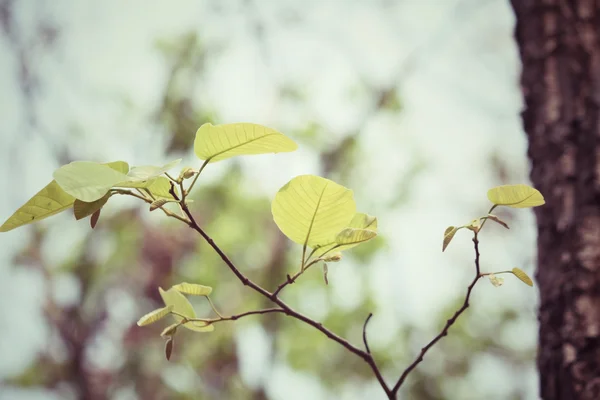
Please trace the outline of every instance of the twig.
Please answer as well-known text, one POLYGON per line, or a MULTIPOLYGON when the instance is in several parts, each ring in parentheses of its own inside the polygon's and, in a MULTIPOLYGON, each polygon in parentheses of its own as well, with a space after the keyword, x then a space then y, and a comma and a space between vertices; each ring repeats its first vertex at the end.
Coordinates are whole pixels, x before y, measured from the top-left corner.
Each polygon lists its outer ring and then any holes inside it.
POLYGON ((369 314, 364 323, 363 328, 363 340, 367 353, 371 354, 371 352, 368 344, 367 335, 367 331, 366 333, 367 326, 370 320, 373 315, 374 314, 370 313, 369 314))
POLYGON ((292 284, 296 281, 296 279, 302 275, 309 267, 315 264, 321 260, 317 259, 312 261, 295 274, 293 276, 287 275, 287 279, 277 287, 273 294, 274 297, 277 297, 278 295, 287 285, 292 284))
POLYGON ((315 328, 332 340, 338 343, 352 353, 363 359, 369 365, 389 399, 395 398, 384 379, 372 356, 368 353, 353 345, 345 339, 326 328, 320 323, 294 310, 274 294, 263 288, 244 275, 227 256, 206 232, 198 225, 186 204, 182 201, 181 205, 183 210, 189 221, 188 226, 196 231, 203 237, 229 268, 244 285, 248 286, 280 307, 284 311, 280 311, 315 328))
POLYGON ((397 382, 390 392, 395 396, 407 377, 423 359, 428 350, 447 334, 451 326, 455 323, 458 318, 469 306, 469 302, 472 291, 475 285, 482 276, 480 273, 480 265, 479 260, 480 256, 479 251, 479 244, 477 232, 474 232, 473 242, 476 256, 475 257, 475 264, 476 274, 470 285, 468 286, 466 295, 463 304, 447 322, 441 332, 431 341, 427 345, 421 349, 420 353, 417 357, 404 371, 397 382))

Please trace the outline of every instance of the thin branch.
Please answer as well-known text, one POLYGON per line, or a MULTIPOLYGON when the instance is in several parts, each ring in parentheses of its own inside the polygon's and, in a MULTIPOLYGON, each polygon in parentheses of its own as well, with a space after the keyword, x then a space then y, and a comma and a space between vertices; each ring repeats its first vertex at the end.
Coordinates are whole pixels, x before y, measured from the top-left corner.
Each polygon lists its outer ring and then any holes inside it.
POLYGON ((363 328, 363 342, 365 346, 367 353, 371 354, 371 352, 368 344, 367 335, 366 329, 369 322, 373 315, 374 314, 370 313, 369 314, 364 323, 363 328))
POLYGON ((190 193, 194 186, 203 169, 205 168, 208 163, 209 163, 210 159, 208 159, 204 161, 204 162, 197 173, 189 186, 187 190, 188 193, 190 193))
POLYGON ((263 296, 269 299, 283 310, 282 312, 313 327, 321 332, 330 339, 338 343, 352 353, 363 359, 370 367, 373 371, 379 383, 390 400, 395 398, 382 376, 372 356, 368 353, 353 345, 345 339, 326 328, 320 323, 294 310, 274 294, 263 288, 244 275, 227 256, 213 240, 196 222, 187 205, 182 201, 181 205, 184 212, 189 219, 188 226, 196 231, 203 237, 229 268, 244 285, 249 287, 263 296))
POLYGON ((321 260, 317 259, 312 261, 295 274, 293 276, 287 275, 287 280, 280 284, 276 289, 273 294, 274 298, 275 296, 276 298, 283 288, 290 284, 292 284, 311 266, 315 264, 321 260))
POLYGON ((476 256, 475 257, 475 263, 476 275, 468 287, 466 295, 463 304, 447 322, 441 332, 431 341, 427 345, 421 349, 420 353, 417 357, 404 371, 397 382, 390 392, 395 396, 407 377, 417 366, 423 359, 428 350, 447 334, 451 326, 455 323, 458 318, 469 306, 469 302, 472 291, 475 285, 482 276, 480 273, 480 261, 479 244, 477 232, 474 232, 473 242, 476 256))

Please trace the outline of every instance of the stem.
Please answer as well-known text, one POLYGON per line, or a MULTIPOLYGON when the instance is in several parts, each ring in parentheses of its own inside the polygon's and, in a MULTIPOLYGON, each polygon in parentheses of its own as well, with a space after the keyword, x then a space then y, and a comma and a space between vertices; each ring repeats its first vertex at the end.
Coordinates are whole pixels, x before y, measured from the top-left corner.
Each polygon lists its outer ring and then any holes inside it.
MULTIPOLYGON (((497 206, 498 205, 493 205, 488 212, 488 215, 491 214, 491 213, 497 206)), ((479 230, 481 231, 481 230, 485 224, 488 218, 485 218, 481 225, 479 230)))
POLYGON ((294 283, 297 279, 300 276, 311 266, 315 264, 320 261, 319 259, 315 259, 308 264, 303 268, 295 274, 292 276, 287 275, 287 280, 281 284, 277 287, 273 294, 274 298, 275 296, 276 298, 283 288, 290 284, 294 283))
POLYGON ((469 302, 472 291, 475 285, 482 276, 480 272, 480 259, 478 235, 477 232, 474 232, 473 242, 476 256, 475 257, 475 264, 476 274, 469 286, 468 286, 466 295, 463 304, 446 323, 441 332, 424 347, 421 349, 420 353, 417 357, 404 371, 390 392, 395 396, 407 377, 423 359, 428 350, 446 335, 451 326, 455 323, 458 318, 469 306, 469 302))
POLYGON ((279 306, 284 311, 278 311, 284 313, 313 327, 321 332, 330 339, 341 345, 349 351, 364 360, 372 370, 389 399, 394 399, 395 397, 385 381, 371 354, 368 353, 353 345, 345 339, 339 336, 322 325, 322 323, 315 321, 293 309, 274 294, 263 288, 251 280, 242 273, 213 240, 196 222, 187 205, 182 202, 182 209, 189 219, 188 226, 198 232, 208 243, 240 281, 244 284, 279 306))
POLYGON ((363 340, 367 353, 371 354, 367 339, 367 334, 366 329, 369 322, 373 315, 374 314, 370 313, 369 314, 364 323, 363 328, 363 340))
POLYGON ((219 313, 214 304, 208 295, 206 297, 212 309, 215 313, 216 314, 222 319, 224 319, 224 317, 219 313))
MULTIPOLYGON (((208 160, 205 160, 198 172, 195 176, 192 182, 189 187, 188 186, 187 192, 190 193, 196 182, 199 176, 202 171, 207 165, 209 163, 210 159, 206 159, 208 160)), ((182 194, 183 196, 183 191, 182 194)))

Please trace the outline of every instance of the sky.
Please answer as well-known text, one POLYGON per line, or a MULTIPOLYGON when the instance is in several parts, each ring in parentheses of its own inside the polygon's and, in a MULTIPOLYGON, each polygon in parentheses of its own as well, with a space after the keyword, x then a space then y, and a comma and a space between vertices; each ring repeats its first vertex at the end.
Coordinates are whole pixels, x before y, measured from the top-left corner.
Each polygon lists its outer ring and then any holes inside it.
MULTIPOLYGON (((196 33, 210 54, 192 91, 194 103, 215 112, 219 123, 248 121, 272 126, 285 133, 315 122, 327 133, 317 145, 325 149, 359 130, 360 163, 350 185, 360 208, 378 216, 380 231, 387 244, 372 263, 368 280, 361 280, 359 272, 346 274, 331 287, 337 302, 351 308, 367 289, 376 293, 377 313, 371 322, 373 347, 387 347, 402 324, 411 324, 432 335, 446 305, 463 294, 471 274, 472 249, 466 233, 460 232, 446 252, 440 252, 442 233, 447 226, 463 224, 488 211, 487 189, 503 183, 528 183, 527 141, 520 122, 519 58, 512 36, 514 17, 507 0, 354 1, 350 2, 287 1, 223 2, 197 1, 152 2, 140 1, 28 1, 13 2, 13 26, 0 39, 0 189, 0 219, 6 218, 51 179, 51 172, 60 166, 55 153, 65 143, 70 158, 99 161, 126 159, 133 165, 166 163, 164 130, 153 118, 163 99, 161 89, 169 77, 169 67, 156 43, 171 42, 190 32, 196 33), (371 92, 396 85, 403 111, 374 110, 371 92), (25 96, 20 79, 22 56, 31 57, 31 73, 40 84, 25 96), (60 28, 50 51, 39 43, 39 30, 45 21, 60 28), (280 92, 283 87, 299 88, 303 101, 281 100, 280 92), (400 185, 409 185, 400 205, 392 207, 400 185), (506 174, 501 182, 491 159, 497 160, 506 174)), ((66 275, 47 285, 38 272, 13 264, 12 257, 32 232, 25 228, 1 234, 0 253, 0 379, 16 375, 33 361, 36 353, 50 344, 41 309, 46 292, 68 303, 78 290, 66 275)), ((294 371, 285 364, 259 367, 247 360, 268 359, 269 347, 259 329, 251 327, 238 336, 243 378, 248 385, 266 381, 272 399, 328 399, 331 395, 314 377, 294 371), (298 388, 294 397, 285 391, 290 384, 298 388)), ((528 349, 535 347, 537 332, 535 313, 538 293, 509 278, 499 290, 484 282, 474 293, 470 314, 483 325, 503 308, 519 310, 519 319, 501 333, 503 343, 528 349)), ((512 213, 510 235, 495 226, 482 236, 485 271, 520 268, 532 274, 535 261, 535 219, 529 210, 512 213)), ((460 399, 505 398, 516 385, 527 389, 528 399, 537 398, 536 375, 533 363, 518 372, 496 357, 480 354, 465 382, 449 381, 452 393, 467 393, 460 399)), ((292 176, 319 171, 318 158, 311 146, 302 146, 272 168, 275 156, 251 157, 241 160, 248 190, 271 197, 292 176)), ((51 234, 42 251, 52 269, 68 256, 69 244, 90 232, 60 216, 44 221, 51 234)), ((24 391, 14 388, 0 391, 0 399, 51 399, 52 395, 43 391, 24 391)), ((350 384, 341 399, 382 398, 376 386, 357 389, 350 384)), ((223 169, 216 165, 206 179, 217 179, 223 169)), ((362 267, 348 259, 344 268, 356 272, 362 267)), ((194 157, 188 153, 182 164, 193 165, 194 157)), ((318 295, 316 305, 306 304, 307 310, 318 311, 318 295)))

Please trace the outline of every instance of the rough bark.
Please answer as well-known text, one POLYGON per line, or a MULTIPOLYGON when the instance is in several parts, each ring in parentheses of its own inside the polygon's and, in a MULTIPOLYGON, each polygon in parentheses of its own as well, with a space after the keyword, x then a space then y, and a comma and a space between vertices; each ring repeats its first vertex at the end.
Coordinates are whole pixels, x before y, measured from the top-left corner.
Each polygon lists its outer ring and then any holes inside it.
POLYGON ((538 265, 536 275, 541 297, 538 362, 541 397, 545 400, 600 400, 600 0, 511 0, 517 19, 516 34, 523 66, 521 82, 525 100, 524 126, 529 138, 529 156, 532 164, 531 181, 545 196, 547 205, 535 209, 538 226, 538 265))

